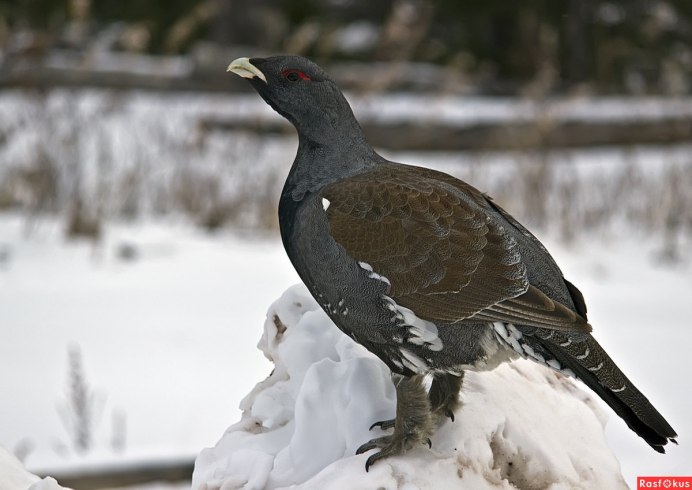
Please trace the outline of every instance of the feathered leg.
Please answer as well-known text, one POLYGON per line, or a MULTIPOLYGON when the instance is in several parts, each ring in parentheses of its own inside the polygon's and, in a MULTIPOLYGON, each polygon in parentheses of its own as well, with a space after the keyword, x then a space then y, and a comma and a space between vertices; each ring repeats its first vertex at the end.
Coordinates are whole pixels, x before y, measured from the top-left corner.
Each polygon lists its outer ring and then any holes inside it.
MULTIPOLYGON (((430 401, 431 409, 436 418, 436 422, 440 422, 443 417, 448 417, 454 421, 454 412, 462 405, 459 396, 463 380, 463 371, 460 376, 449 374, 436 374, 433 379, 428 395, 430 401)), ((376 422, 369 428, 371 429, 378 427, 383 430, 388 430, 395 426, 396 419, 391 419, 376 422)))
POLYGON ((462 386, 464 373, 459 376, 448 374, 439 374, 434 376, 428 395, 433 412, 439 421, 444 417, 448 417, 454 422, 454 413, 461 405, 459 394, 462 386))
MULTIPOLYGON (((434 422, 430 402, 423 383, 424 376, 420 375, 408 377, 393 374, 393 378, 397 396, 396 417, 394 421, 394 431, 392 435, 374 439, 359 447, 355 454, 360 454, 371 449, 380 448, 380 451, 374 454, 366 460, 366 472, 372 464, 381 459, 389 456, 401 454, 416 446, 425 443, 430 445, 430 438, 434 429, 434 422)), ((383 426, 384 422, 378 425, 383 426)))

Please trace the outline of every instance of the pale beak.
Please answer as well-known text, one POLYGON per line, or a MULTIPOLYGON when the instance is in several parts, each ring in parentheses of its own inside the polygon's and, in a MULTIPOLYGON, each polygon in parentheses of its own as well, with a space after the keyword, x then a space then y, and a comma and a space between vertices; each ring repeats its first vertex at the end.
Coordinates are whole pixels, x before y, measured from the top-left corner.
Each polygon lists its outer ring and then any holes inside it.
POLYGON ((252 79, 252 78, 256 77, 267 83, 266 77, 258 68, 251 64, 249 58, 243 57, 237 59, 230 63, 227 69, 227 72, 232 72, 244 78, 252 79))

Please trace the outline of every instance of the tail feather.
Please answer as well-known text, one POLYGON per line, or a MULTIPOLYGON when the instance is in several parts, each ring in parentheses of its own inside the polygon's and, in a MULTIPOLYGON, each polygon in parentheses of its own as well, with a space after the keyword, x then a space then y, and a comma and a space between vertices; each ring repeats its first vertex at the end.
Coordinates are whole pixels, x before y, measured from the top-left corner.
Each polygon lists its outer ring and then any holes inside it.
POLYGON ((563 369, 568 368, 611 407, 618 416, 622 418, 631 430, 641 437, 655 450, 661 453, 665 452, 664 446, 670 442, 676 443, 677 433, 650 402, 634 385, 617 366, 595 339, 589 334, 575 334, 539 329, 531 329, 526 331, 522 328, 525 340, 536 350, 543 353, 546 360, 552 358, 559 362, 563 369))

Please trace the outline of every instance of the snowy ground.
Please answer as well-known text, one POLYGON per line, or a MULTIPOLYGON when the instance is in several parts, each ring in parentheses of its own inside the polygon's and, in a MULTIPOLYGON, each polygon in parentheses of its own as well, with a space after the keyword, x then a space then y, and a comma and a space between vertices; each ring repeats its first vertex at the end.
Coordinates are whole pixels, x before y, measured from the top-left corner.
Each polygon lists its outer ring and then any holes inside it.
MULTIPOLYGON (((63 242, 60 230, 48 222, 40 223, 28 237, 22 217, 0 215, 0 281, 1 363, 0 445, 9 449, 33 447, 25 460, 30 470, 81 462, 72 453, 57 407, 66 399, 68 346, 80 345, 86 377, 102 401, 101 415, 95 430, 95 448, 88 460, 107 460, 119 456, 111 450, 113 412, 126 413, 126 456, 194 455, 204 447, 214 445, 226 428, 240 418, 238 404, 254 385, 269 374, 271 366, 256 348, 268 306, 289 286, 298 281, 276 238, 226 234, 211 236, 177 225, 111 226, 99 247, 63 242), (133 260, 117 258, 124 244, 137 251, 133 260)), ((668 455, 657 455, 612 415, 607 434, 628 483, 633 486, 636 475, 680 475, 692 472, 692 447, 686 438, 692 431, 692 397, 687 376, 692 365, 687 348, 692 338, 687 319, 687 305, 692 295, 692 269, 690 264, 658 265, 649 242, 614 239, 607 243, 594 239, 569 247, 546 240, 567 276, 584 291, 596 337, 680 434, 680 447, 672 447, 668 455)))
POLYGON ((102 415, 95 431, 94 461, 110 457, 113 411, 126 413, 126 452, 160 455, 194 455, 203 446, 213 444, 225 427, 238 416, 238 401, 271 366, 255 349, 268 304, 298 279, 276 241, 249 237, 200 235, 180 227, 150 226, 112 229, 101 246, 95 249, 86 244, 63 244, 60 231, 46 224, 25 238, 23 219, 2 217, 0 221, 0 247, 6 257, 0 268, 0 306, 3 340, 0 344, 1 375, 0 386, 4 401, 0 406, 0 445, 12 449, 26 439, 33 447, 26 461, 30 469, 56 465, 69 455, 69 441, 57 409, 66 401, 68 347, 76 343, 81 349, 86 377, 103 403, 102 415), (115 250, 123 244, 135 245, 139 257, 130 262, 115 258, 115 250))

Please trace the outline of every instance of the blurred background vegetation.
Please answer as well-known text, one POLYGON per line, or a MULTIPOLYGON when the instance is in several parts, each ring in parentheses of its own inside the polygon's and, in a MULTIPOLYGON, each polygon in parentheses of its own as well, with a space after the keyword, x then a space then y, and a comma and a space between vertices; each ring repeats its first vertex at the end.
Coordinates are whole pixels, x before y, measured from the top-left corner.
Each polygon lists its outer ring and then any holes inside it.
POLYGON ((27 230, 43 216, 63 216, 66 236, 100 238, 108 219, 129 220, 145 217, 183 216, 209 231, 229 226, 258 230, 276 228, 276 200, 293 153, 294 132, 251 94, 245 81, 224 72, 228 62, 236 57, 287 52, 309 56, 326 66, 339 85, 347 90, 370 141, 388 157, 414 163, 438 162, 437 167, 475 183, 533 226, 548 228, 552 223, 566 239, 596 230, 610 230, 624 222, 647 234, 662 237, 667 256, 680 256, 679 236, 692 236, 692 98, 692 3, 688 0, 483 0, 199 0, 124 0, 117 2, 86 0, 0 0, 0 209, 27 213, 27 230), (446 159, 420 154, 446 152, 446 159))
POLYGON ((3 53, 3 79, 20 62, 39 62, 53 49, 74 50, 85 54, 101 50, 162 55, 184 55, 192 60, 196 69, 220 77, 217 69, 227 61, 229 52, 258 53, 289 52, 314 57, 320 62, 337 61, 383 62, 402 61, 428 63, 447 68, 466 89, 489 94, 515 94, 527 90, 557 92, 586 90, 597 93, 664 94, 689 94, 692 71, 692 2, 685 0, 535 0, 512 2, 501 0, 207 0, 197 1, 175 0, 126 0, 115 2, 84 0, 1 0, 0 5, 0 43, 3 53))

